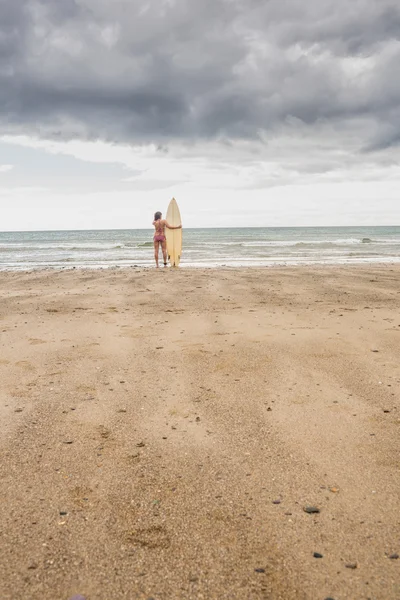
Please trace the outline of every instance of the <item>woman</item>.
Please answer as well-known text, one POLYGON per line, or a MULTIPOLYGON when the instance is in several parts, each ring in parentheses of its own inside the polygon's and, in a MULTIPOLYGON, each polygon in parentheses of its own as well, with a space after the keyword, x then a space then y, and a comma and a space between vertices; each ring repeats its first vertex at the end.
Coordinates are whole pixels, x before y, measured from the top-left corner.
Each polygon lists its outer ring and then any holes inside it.
POLYGON ((161 243, 164 262, 164 267, 168 266, 167 265, 167 251, 166 244, 165 227, 172 229, 178 229, 182 228, 182 225, 176 226, 172 226, 167 223, 167 221, 162 219, 162 212, 156 212, 154 216, 153 226, 155 227, 154 242, 155 259, 156 263, 156 267, 159 268, 159 246, 161 243))

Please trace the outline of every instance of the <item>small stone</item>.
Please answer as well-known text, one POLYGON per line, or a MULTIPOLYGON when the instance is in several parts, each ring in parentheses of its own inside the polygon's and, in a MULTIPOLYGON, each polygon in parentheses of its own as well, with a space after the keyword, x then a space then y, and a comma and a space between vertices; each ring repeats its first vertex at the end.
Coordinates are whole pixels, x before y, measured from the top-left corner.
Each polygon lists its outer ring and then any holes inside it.
POLYGON ((358 563, 356 562, 352 562, 354 563, 346 563, 345 566, 346 568, 351 569, 357 569, 358 567, 358 563))
POLYGON ((71 440, 66 440, 68 441, 64 441, 63 443, 69 445, 73 444, 73 441, 71 440))
POLYGON ((198 582, 198 577, 196 576, 190 576, 189 579, 190 582, 194 583, 198 582))
POLYGON ((372 349, 373 354, 374 353, 378 353, 380 351, 376 349, 372 349))
POLYGON ((330 488, 330 491, 333 493, 338 493, 339 491, 339 489, 334 487, 330 488))
POLYGON ((200 420, 200 417, 197 416, 196 418, 196 422, 200 422, 201 418, 200 420))
POLYGON ((265 569, 263 568, 257 568, 256 567, 255 572, 260 573, 265 573, 265 569))
POLYGON ((399 559, 399 555, 396 553, 392 554, 389 557, 389 559, 395 560, 399 559))
POLYGON ((31 563, 33 564, 29 565, 28 569, 31 570, 36 570, 38 567, 39 566, 35 563, 31 563))
POLYGON ((138 447, 145 447, 145 443, 143 442, 141 442, 135 445, 138 447))
POLYGON ((383 409, 383 412, 385 413, 389 413, 392 412, 388 409, 383 409))
POLYGON ((13 412, 19 413, 23 412, 23 409, 22 408, 18 408, 13 412))
POLYGON ((320 513, 320 509, 316 507, 312 506, 306 506, 302 509, 308 514, 316 514, 320 513))
POLYGON ((273 408, 269 407, 267 409, 268 412, 272 411, 272 409, 273 408))
POLYGON ((272 503, 276 505, 277 505, 281 504, 281 500, 274 500, 272 503))
POLYGON ((313 557, 318 559, 323 558, 323 555, 317 552, 314 552, 313 555, 313 557))
POLYGON ((59 512, 60 516, 64 516, 68 515, 68 512, 66 511, 61 511, 59 512))

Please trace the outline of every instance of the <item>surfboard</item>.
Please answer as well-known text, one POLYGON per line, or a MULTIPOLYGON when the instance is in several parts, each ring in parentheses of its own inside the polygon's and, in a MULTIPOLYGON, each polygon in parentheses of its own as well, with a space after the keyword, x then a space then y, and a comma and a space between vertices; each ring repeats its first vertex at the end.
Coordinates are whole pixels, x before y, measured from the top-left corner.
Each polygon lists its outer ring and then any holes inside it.
MULTIPOLYGON (((182 249, 182 229, 176 229, 172 230, 166 227, 166 236, 168 257, 172 267, 178 267, 180 262, 182 249)), ((181 218, 179 208, 175 198, 172 198, 167 210, 166 219, 168 224, 175 227, 181 225, 181 218)))

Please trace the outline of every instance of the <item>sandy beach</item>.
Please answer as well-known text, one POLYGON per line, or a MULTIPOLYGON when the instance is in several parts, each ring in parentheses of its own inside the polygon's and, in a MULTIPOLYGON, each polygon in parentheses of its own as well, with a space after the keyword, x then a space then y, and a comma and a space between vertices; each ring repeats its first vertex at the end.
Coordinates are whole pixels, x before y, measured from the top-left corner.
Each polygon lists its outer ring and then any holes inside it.
POLYGON ((68 600, 79 593, 87 600, 152 599, 399 600, 400 594, 400 502, 399 449, 400 413, 400 266, 378 266, 162 270, 148 269, 0 272, 0 503, 0 596, 2 600, 68 600))

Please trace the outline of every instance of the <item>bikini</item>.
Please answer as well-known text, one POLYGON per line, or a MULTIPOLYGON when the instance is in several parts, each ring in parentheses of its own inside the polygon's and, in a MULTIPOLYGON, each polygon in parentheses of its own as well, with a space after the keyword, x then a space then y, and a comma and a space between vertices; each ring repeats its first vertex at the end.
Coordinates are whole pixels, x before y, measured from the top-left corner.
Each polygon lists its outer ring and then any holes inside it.
POLYGON ((166 238, 164 234, 164 230, 163 226, 157 226, 157 223, 160 223, 160 220, 159 220, 155 222, 156 231, 154 237, 154 241, 157 242, 162 242, 166 241, 166 238))

